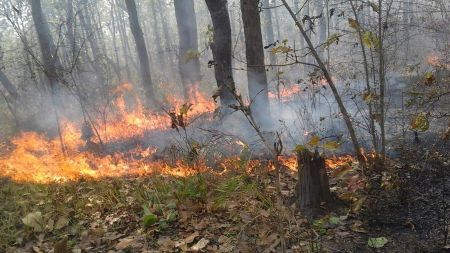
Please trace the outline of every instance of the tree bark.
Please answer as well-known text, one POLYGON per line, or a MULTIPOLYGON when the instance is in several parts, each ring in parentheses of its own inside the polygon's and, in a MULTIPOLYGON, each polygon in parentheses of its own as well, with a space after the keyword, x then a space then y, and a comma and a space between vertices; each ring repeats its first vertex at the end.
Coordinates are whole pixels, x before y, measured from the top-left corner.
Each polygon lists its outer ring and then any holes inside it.
POLYGON ((43 14, 42 8, 40 0, 30 0, 31 4, 31 11, 33 20, 39 43, 42 55, 43 64, 44 68, 44 72, 48 79, 50 83, 51 96, 53 108, 57 126, 62 151, 65 155, 66 152, 60 124, 60 119, 58 109, 60 102, 58 98, 59 90, 58 74, 55 66, 60 65, 56 49, 49 29, 48 24, 43 14))
POLYGON ((4 74, 2 70, 0 68, 0 83, 2 83, 6 90, 13 99, 14 100, 15 100, 19 97, 17 89, 11 82, 8 77, 4 74))
POLYGON ((248 87, 251 104, 250 108, 258 123, 263 126, 267 126, 269 124, 270 116, 270 112, 268 94, 268 86, 264 60, 264 52, 262 39, 261 26, 258 1, 252 0, 241 0, 241 10, 244 30, 246 51, 248 87))
POLYGON ((227 4, 227 0, 205 0, 210 13, 214 29, 214 38, 211 46, 214 62, 215 75, 218 87, 218 94, 221 100, 221 104, 225 108, 232 104, 235 104, 236 101, 233 94, 235 89, 235 84, 233 79, 231 51, 232 50, 231 27, 227 4))
POLYGON ((155 2, 155 0, 151 0, 150 2, 150 6, 152 21, 152 25, 154 33, 154 42, 157 50, 156 54, 158 58, 162 60, 162 69, 164 70, 166 67, 166 59, 165 52, 162 47, 160 29, 157 18, 157 12, 155 2))
POLYGON ((194 0, 175 0, 174 2, 179 38, 179 69, 186 99, 193 98, 193 93, 198 87, 201 78, 200 73, 200 63, 198 57, 198 43, 197 24, 194 5, 194 0))
POLYGON ((89 14, 87 13, 87 9, 85 6, 84 10, 79 12, 79 17, 81 25, 85 33, 91 49, 93 58, 92 67, 94 69, 98 84, 102 87, 105 85, 105 78, 103 74, 103 71, 101 67, 101 63, 99 60, 101 56, 101 53, 99 49, 99 46, 95 37, 94 31, 93 31, 91 22, 87 22, 87 17, 89 14))
MULTIPOLYGON (((327 26, 326 19, 327 21, 327 15, 328 15, 324 10, 324 4, 323 0, 318 0, 314 1, 315 14, 313 15, 318 16, 323 16, 318 20, 319 22, 317 37, 316 42, 317 45, 321 45, 325 42, 327 34, 326 28, 327 26)), ((323 61, 325 61, 325 57, 323 46, 318 53, 323 61)))
POLYGON ((67 3, 67 11, 66 9, 67 15, 66 22, 67 32, 69 43, 70 55, 70 59, 72 62, 72 64, 75 64, 75 57, 77 52, 76 51, 76 44, 74 30, 73 23, 74 19, 73 6, 73 0, 68 0, 67 3))
MULTIPOLYGON (((266 46, 275 42, 275 39, 273 27, 272 12, 270 8, 271 6, 269 2, 269 0, 264 0, 263 5, 264 3, 263 7, 265 8, 264 14, 265 24, 264 23, 265 28, 266 40, 266 46)), ((276 58, 274 53, 270 52, 270 50, 268 51, 269 57, 269 61, 270 65, 275 65, 276 63, 276 58)))
POLYGON ((126 28, 124 23, 124 17, 122 14, 122 10, 119 6, 119 0, 116 0, 115 6, 117 16, 116 14, 117 25, 119 33, 119 37, 121 40, 123 51, 125 63, 125 68, 127 76, 126 81, 131 81, 132 80, 131 75, 131 71, 130 66, 138 67, 134 64, 134 62, 132 58, 131 59, 130 49, 128 41, 128 36, 126 28))
POLYGON ((141 81, 146 93, 146 98, 150 103, 155 102, 154 92, 153 85, 151 77, 149 60, 146 46, 142 30, 139 23, 136 7, 135 0, 125 0, 129 16, 130 27, 136 44, 136 48, 140 64, 141 81))
POLYGON ((298 203, 299 207, 307 213, 314 215, 318 209, 322 206, 323 203, 329 203, 331 199, 328 177, 326 173, 325 163, 325 159, 316 152, 314 154, 307 150, 303 150, 297 153, 298 171, 298 184, 297 189, 298 203))

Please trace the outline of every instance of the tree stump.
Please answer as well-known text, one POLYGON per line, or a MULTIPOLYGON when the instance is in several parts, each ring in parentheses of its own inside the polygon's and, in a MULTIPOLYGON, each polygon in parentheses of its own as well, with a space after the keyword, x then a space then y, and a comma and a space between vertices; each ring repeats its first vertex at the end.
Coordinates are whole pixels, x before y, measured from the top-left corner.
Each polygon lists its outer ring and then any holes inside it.
POLYGON ((326 173, 325 163, 325 159, 316 152, 314 154, 308 150, 302 150, 297 153, 298 171, 298 176, 297 195, 299 208, 309 215, 315 215, 316 213, 321 207, 323 203, 329 203, 331 199, 328 177, 326 173))

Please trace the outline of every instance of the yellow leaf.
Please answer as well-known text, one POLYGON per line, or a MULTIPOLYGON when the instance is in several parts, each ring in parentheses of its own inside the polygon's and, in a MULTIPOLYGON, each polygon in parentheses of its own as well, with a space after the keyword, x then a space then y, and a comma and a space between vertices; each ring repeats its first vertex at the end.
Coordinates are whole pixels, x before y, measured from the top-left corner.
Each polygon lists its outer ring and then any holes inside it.
POLYGON ((369 103, 376 99, 377 98, 376 94, 369 92, 368 93, 367 91, 363 93, 363 100, 368 103, 369 103))
POLYGON ((420 131, 423 132, 428 130, 430 125, 425 113, 423 112, 422 112, 417 115, 411 120, 411 128, 416 131, 420 131))
POLYGON ((308 150, 305 146, 301 145, 297 145, 294 150, 294 152, 298 153, 299 152, 306 150, 308 150))
POLYGON ((310 142, 309 140, 308 144, 313 147, 317 147, 321 139, 319 136, 315 135, 310 139, 310 142))
POLYGON ((184 54, 183 59, 185 63, 186 63, 192 60, 197 59, 200 57, 200 52, 193 50, 189 49, 191 50, 189 50, 184 54))
POLYGON ((369 48, 379 48, 380 46, 380 42, 376 35, 373 33, 369 31, 366 31, 362 36, 362 40, 363 44, 369 48))
POLYGON ((276 47, 275 47, 271 49, 271 52, 275 54, 278 53, 288 53, 293 51, 293 49, 291 47, 283 45, 281 45, 276 47))
POLYGON ((424 82, 426 85, 430 85, 434 83, 433 82, 435 81, 435 78, 432 72, 426 72, 424 76, 424 82))
POLYGON ((189 103, 185 103, 185 105, 184 103, 180 109, 180 114, 182 114, 186 115, 189 111, 192 106, 193 105, 189 103))
POLYGON ((324 142, 324 146, 323 144, 324 148, 325 148, 332 151, 337 150, 340 146, 341 144, 336 141, 330 141, 325 143, 324 142))

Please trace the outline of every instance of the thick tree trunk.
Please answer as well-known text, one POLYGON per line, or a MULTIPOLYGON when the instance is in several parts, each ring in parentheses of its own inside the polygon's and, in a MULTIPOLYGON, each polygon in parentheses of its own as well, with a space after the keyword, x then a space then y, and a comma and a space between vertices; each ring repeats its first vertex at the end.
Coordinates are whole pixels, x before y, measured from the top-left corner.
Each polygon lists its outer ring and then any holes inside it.
POLYGON ((299 207, 307 213, 314 215, 318 209, 322 206, 323 203, 328 203, 331 199, 328 177, 326 173, 325 163, 325 159, 318 154, 318 152, 314 153, 314 154, 307 150, 303 150, 297 153, 298 171, 298 179, 297 194, 299 207))
POLYGON ((18 94, 17 88, 12 84, 8 77, 4 74, 2 70, 0 68, 0 83, 2 83, 6 90, 13 99, 15 100, 17 99, 19 95, 18 94))
POLYGON ((250 108, 258 123, 263 126, 267 126, 269 124, 270 116, 270 112, 268 94, 268 86, 264 60, 264 53, 261 30, 260 14, 259 13, 258 1, 252 0, 241 0, 241 11, 242 15, 245 38, 246 51, 247 69, 248 86, 251 103, 250 108))
POLYGON ((221 99, 221 103, 224 108, 236 102, 233 93, 235 89, 235 86, 233 78, 231 50, 232 50, 231 28, 227 5, 227 0, 205 0, 210 13, 214 29, 214 40, 211 46, 214 62, 215 75, 219 91, 218 95, 221 99))
MULTIPOLYGON (((319 23, 316 42, 317 46, 321 45, 325 42, 327 34, 326 28, 327 26, 327 15, 328 15, 324 10, 324 4, 323 0, 317 0, 315 1, 314 2, 315 12, 314 16, 322 16, 318 21, 319 23)), ((325 57, 324 50, 322 47, 319 52, 318 51, 320 58, 321 56, 322 61, 325 61, 325 57)))
POLYGON ((174 2, 179 38, 179 66, 180 74, 186 98, 194 98, 193 93, 198 87, 201 78, 200 73, 200 63, 198 57, 198 43, 197 24, 194 5, 194 0, 175 0, 174 2))
POLYGON ((146 92, 146 97, 149 101, 147 102, 155 102, 154 92, 153 87, 150 71, 150 67, 148 55, 142 30, 139 23, 135 2, 134 0, 126 0, 126 4, 129 16, 130 26, 136 44, 136 48, 140 64, 141 81, 144 88, 146 92))
POLYGON ((60 86, 59 88, 58 75, 56 66, 60 65, 56 49, 49 29, 48 24, 43 14, 42 8, 40 0, 30 0, 31 4, 31 12, 41 51, 44 69, 44 72, 48 79, 50 83, 51 97, 60 141, 61 146, 63 153, 66 153, 64 142, 61 130, 59 113, 58 108, 61 104, 58 98, 59 92, 60 86))
MULTIPOLYGON (((267 9, 264 10, 264 15, 265 23, 264 21, 266 40, 266 45, 268 45, 274 43, 275 41, 273 26, 272 16, 272 12, 270 8, 271 6, 269 2, 269 0, 264 0, 264 4, 263 7, 267 9)), ((274 65, 276 62, 276 58, 274 53, 270 52, 270 49, 268 52, 270 65, 274 65)))

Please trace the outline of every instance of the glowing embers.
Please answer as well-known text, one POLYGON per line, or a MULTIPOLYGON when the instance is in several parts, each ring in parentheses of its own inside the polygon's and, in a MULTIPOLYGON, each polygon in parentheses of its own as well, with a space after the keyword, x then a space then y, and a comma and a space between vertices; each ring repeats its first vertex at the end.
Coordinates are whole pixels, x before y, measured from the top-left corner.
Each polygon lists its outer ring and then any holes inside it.
MULTIPOLYGON (((325 161, 326 167, 329 169, 333 170, 344 166, 348 166, 355 162, 355 158, 350 155, 344 155, 340 156, 334 156, 328 157, 325 161)), ((296 171, 297 171, 298 168, 297 163, 297 158, 294 156, 281 156, 283 157, 279 157, 279 160, 282 165, 291 170, 296 171)))

